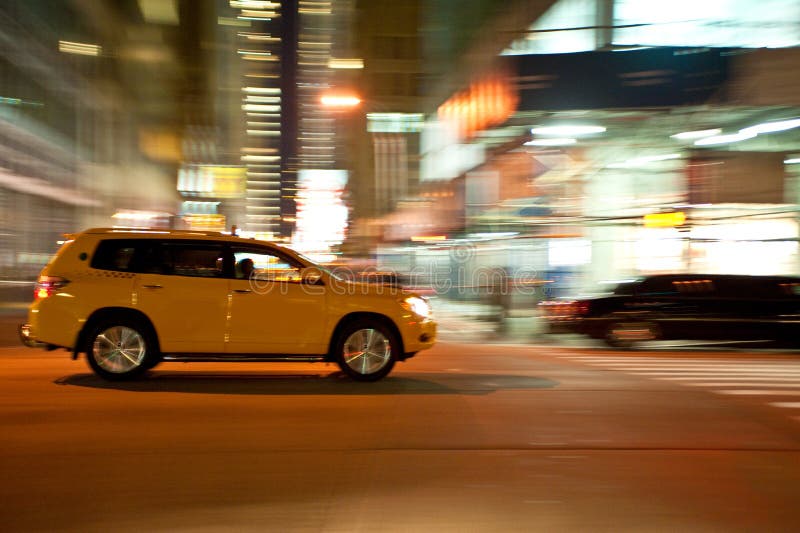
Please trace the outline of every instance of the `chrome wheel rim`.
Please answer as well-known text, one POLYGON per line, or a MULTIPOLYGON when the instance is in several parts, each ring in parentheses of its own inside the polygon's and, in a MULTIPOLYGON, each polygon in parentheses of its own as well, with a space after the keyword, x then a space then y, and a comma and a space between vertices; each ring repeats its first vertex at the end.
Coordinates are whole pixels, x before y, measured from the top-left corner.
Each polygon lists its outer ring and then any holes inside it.
POLYGON ((143 337, 137 330, 123 326, 113 326, 101 332, 95 339, 93 346, 92 355, 95 361, 100 367, 108 372, 122 374, 133 370, 141 366, 146 354, 146 345, 143 337))
POLYGON ((353 371, 363 375, 373 374, 384 368, 391 358, 391 347, 389 339, 378 330, 369 328, 355 331, 346 339, 343 348, 343 358, 346 365, 353 371))

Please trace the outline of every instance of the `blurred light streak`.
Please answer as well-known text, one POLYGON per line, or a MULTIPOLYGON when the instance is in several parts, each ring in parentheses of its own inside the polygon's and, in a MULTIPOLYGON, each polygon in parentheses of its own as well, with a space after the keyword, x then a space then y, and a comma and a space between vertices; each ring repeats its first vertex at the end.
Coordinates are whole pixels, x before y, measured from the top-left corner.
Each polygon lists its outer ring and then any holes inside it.
POLYGON ((743 133, 741 130, 739 133, 708 137, 695 141, 694 146, 705 146, 721 144, 725 144, 739 142, 756 137, 757 133, 743 133))
POLYGON ((714 136, 720 134, 722 130, 718 128, 712 128, 714 129, 709 129, 689 131, 683 132, 669 136, 672 138, 683 140, 691 140, 714 136))
POLYGON ((244 20, 240 20, 228 17, 217 17, 217 23, 222 26, 250 27, 250 23, 244 20))
POLYGON ((340 107, 338 108, 355 107, 361 103, 361 99, 354 96, 344 96, 326 95, 321 97, 320 102, 321 100, 322 105, 329 107, 340 107))
POLYGON ((280 3, 272 2, 268 0, 231 0, 229 3, 230 7, 241 9, 276 9, 280 8, 280 3))
POLYGON ((243 111, 253 112, 251 111, 262 112, 276 112, 280 111, 280 105, 272 105, 250 104, 246 104, 242 106, 243 111))
POLYGON ((82 55, 93 56, 98 56, 103 48, 99 45, 65 41, 60 40, 58 43, 58 48, 60 52, 82 55))
POLYGON ((567 137, 602 133, 606 131, 605 127, 593 125, 561 125, 557 126, 538 126, 531 129, 531 133, 535 135, 547 135, 567 137))
POLYGON ((360 58, 331 58, 328 62, 328 68, 333 69, 364 69, 364 60, 360 58))
POLYGON ((242 10, 242 14, 239 18, 259 20, 271 20, 272 18, 276 18, 280 16, 279 14, 273 11, 266 11, 246 10, 242 10))
POLYGON ((410 240, 413 242, 432 242, 447 241, 447 235, 432 235, 430 236, 412 236, 410 240))
POLYGON ((42 179, 23 176, 9 173, 6 169, 0 168, 0 185, 9 189, 19 192, 43 197, 59 201, 66 204, 78 206, 97 206, 101 205, 101 201, 85 196, 77 191, 62 188, 54 185, 42 179))
POLYGON ((278 95, 281 93, 281 89, 276 87, 251 87, 243 87, 242 91, 248 94, 265 95, 278 95))
POLYGON ((563 146, 575 144, 578 141, 574 138, 556 137, 555 138, 539 139, 534 139, 523 144, 529 146, 563 146))
POLYGON ((792 119, 782 121, 768 122, 741 129, 739 133, 742 134, 759 134, 779 132, 800 127, 800 119, 792 119))
POLYGON ((259 96, 247 95, 245 98, 245 102, 252 103, 257 103, 278 104, 281 102, 281 98, 278 96, 259 96))
POLYGON ((644 156, 630 159, 623 162, 607 165, 607 168, 630 168, 644 165, 655 162, 677 159, 681 158, 681 154, 675 153, 669 153, 671 154, 666 154, 650 156, 644 156))
POLYGON ((237 35, 251 41, 255 41, 272 42, 276 43, 280 42, 280 37, 274 37, 268 34, 257 33, 247 32, 239 32, 237 35))

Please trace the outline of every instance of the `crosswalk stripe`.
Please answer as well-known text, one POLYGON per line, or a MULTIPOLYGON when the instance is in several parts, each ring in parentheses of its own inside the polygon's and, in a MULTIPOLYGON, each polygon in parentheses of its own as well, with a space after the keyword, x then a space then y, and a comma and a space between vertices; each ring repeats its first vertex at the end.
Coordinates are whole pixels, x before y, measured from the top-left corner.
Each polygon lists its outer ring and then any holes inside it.
MULTIPOLYGON (((703 387, 718 395, 762 397, 765 405, 786 409, 800 409, 800 401, 765 401, 782 397, 787 400, 800 396, 800 360, 781 358, 767 358, 756 361, 731 359, 692 359, 641 357, 611 357, 575 355, 558 355, 562 359, 591 365, 602 370, 622 372, 631 375, 693 387, 703 387)), ((800 421, 800 416, 794 416, 790 418, 800 421)))
POLYGON ((765 389, 743 389, 741 390, 735 389, 733 390, 718 390, 712 391, 718 394, 728 395, 763 396, 800 396, 800 389, 790 390, 783 390, 779 389, 775 390, 765 389))
POLYGON ((761 362, 732 362, 728 361, 715 363, 716 362, 695 363, 681 362, 667 363, 651 361, 627 361, 623 362, 613 361, 594 361, 589 359, 587 360, 576 360, 580 362, 587 362, 599 366, 629 367, 640 366, 644 366, 652 368, 663 368, 665 369, 674 368, 757 368, 761 367, 768 368, 780 367, 781 368, 796 368, 800 367, 800 361, 796 362, 779 361, 761 362))
MULTIPOLYGON (((699 376, 690 375, 688 376, 675 375, 669 376, 657 376, 657 379, 673 381, 691 381, 706 380, 710 378, 715 378, 722 381, 735 381, 752 380, 753 378, 764 377, 766 376, 727 376, 723 374, 699 376)), ((800 384, 800 377, 779 377, 767 376, 771 381, 788 382, 794 382, 800 384)))
POLYGON ((726 374, 722 372, 708 372, 701 374, 693 372, 688 372, 684 374, 678 372, 674 372, 654 374, 647 372, 628 372, 634 375, 662 379, 686 379, 690 380, 714 378, 723 376, 727 379, 739 380, 746 379, 757 379, 764 378, 779 381, 795 381, 800 383, 800 376, 786 376, 786 374, 766 374, 758 372, 756 373, 743 375, 741 374, 726 374))
POLYGON ((700 387, 728 387, 732 386, 743 387, 762 387, 766 388, 773 387, 786 387, 787 383, 776 383, 769 381, 741 382, 733 383, 716 381, 718 382, 689 382, 685 384, 700 387))
POLYGON ((717 357, 674 357, 634 356, 620 357, 596 355, 592 356, 573 354, 561 352, 563 358, 572 359, 594 360, 599 361, 624 363, 629 362, 649 362, 657 364, 669 364, 673 363, 692 364, 736 363, 757 364, 768 361, 792 363, 796 361, 796 357, 774 354, 752 357, 723 356, 717 357))
POLYGON ((751 365, 732 365, 728 366, 718 365, 706 365, 702 366, 682 365, 660 366, 641 364, 619 364, 597 363, 597 366, 625 369, 629 368, 644 369, 655 371, 681 369, 701 371, 706 370, 719 370, 742 371, 762 370, 767 371, 796 371, 800 372, 800 365, 783 366, 751 365))

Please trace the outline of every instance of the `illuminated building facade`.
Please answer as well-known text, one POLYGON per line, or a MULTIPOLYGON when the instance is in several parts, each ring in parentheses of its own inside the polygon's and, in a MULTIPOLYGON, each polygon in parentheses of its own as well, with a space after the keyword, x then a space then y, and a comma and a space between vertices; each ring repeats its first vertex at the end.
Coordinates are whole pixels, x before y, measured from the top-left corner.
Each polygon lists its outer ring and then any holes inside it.
POLYGON ((238 10, 236 20, 248 25, 238 33, 237 53, 242 63, 242 109, 246 122, 241 151, 241 162, 246 168, 247 182, 243 230, 270 238, 292 238, 297 222, 298 173, 305 170, 329 170, 337 168, 335 119, 319 100, 330 87, 331 71, 329 65, 337 35, 335 28, 337 21, 346 25, 347 2, 327 0, 277 0, 272 2, 230 1, 230 6, 238 10))
POLYGON ((47 2, 4 2, 0 7, 0 126, 0 278, 29 279, 35 276, 57 247, 64 234, 93 226, 167 224, 178 203, 174 182, 181 147, 175 125, 179 124, 176 85, 162 76, 165 64, 174 69, 172 80, 183 78, 176 48, 165 43, 173 43, 181 25, 174 4, 155 14, 147 3, 98 1, 89 3, 52 0, 47 2))
POLYGON ((298 9, 297 0, 261 1, 240 1, 232 0, 228 3, 236 12, 235 20, 237 41, 236 55, 241 62, 241 107, 245 125, 240 157, 241 164, 246 168, 246 188, 243 223, 241 229, 270 238, 283 235, 282 213, 292 213, 291 200, 296 148, 297 105, 295 101, 297 73, 298 9))
MULTIPOLYGON (((793 65, 799 59, 796 1, 680 3, 680 9, 661 9, 651 3, 605 0, 563 0, 555 2, 528 2, 528 10, 509 2, 507 17, 478 2, 465 2, 461 12, 483 13, 483 31, 474 29, 457 13, 452 26, 462 30, 461 40, 443 29, 448 9, 434 10, 428 46, 452 52, 432 90, 421 142, 421 183, 435 193, 385 219, 383 236, 402 241, 418 236, 420 213, 451 209, 451 195, 463 197, 461 228, 428 224, 427 235, 448 235, 438 248, 466 240, 476 244, 474 263, 483 260, 507 267, 529 267, 551 280, 570 279, 570 291, 596 290, 599 282, 656 272, 681 271, 764 274, 800 272, 798 241, 800 124, 800 80, 793 65), (516 107, 498 120, 493 120, 492 98, 472 107, 475 84, 499 68, 509 71, 511 89, 518 99, 516 107)), ((436 0, 434 6, 453 7, 447 0, 436 0)))

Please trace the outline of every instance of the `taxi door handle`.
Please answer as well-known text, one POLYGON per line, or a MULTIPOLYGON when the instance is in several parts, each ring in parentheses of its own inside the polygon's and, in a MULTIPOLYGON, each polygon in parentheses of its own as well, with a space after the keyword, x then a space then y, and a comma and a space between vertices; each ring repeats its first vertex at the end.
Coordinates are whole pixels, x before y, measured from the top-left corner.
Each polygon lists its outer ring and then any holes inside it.
POLYGON ((236 293, 244 294, 245 293, 249 293, 253 292, 249 289, 234 289, 233 292, 236 293))
POLYGON ((143 285, 144 288, 151 289, 159 289, 164 288, 160 285, 158 284, 146 284, 148 285, 143 285))

